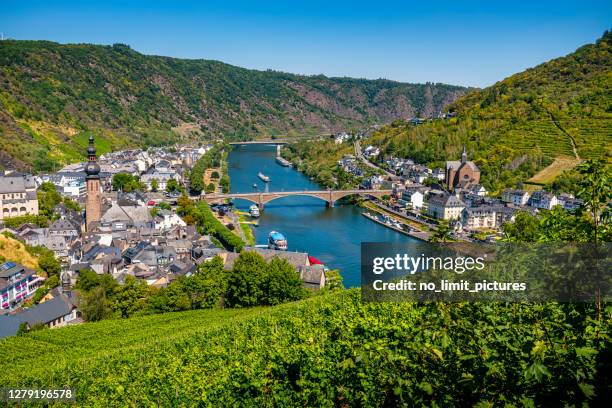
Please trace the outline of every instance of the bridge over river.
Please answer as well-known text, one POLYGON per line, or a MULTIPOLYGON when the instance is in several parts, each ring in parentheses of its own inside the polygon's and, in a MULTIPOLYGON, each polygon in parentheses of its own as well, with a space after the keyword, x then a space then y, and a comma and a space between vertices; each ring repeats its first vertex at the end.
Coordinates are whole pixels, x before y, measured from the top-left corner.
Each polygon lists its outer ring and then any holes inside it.
POLYGON ((356 189, 352 190, 313 190, 291 191, 265 192, 243 193, 217 194, 204 194, 199 198, 211 204, 214 203, 221 203, 228 199, 241 199, 255 203, 263 211, 265 204, 276 199, 292 196, 308 196, 317 198, 325 201, 328 207, 332 207, 336 201, 344 197, 352 195, 369 196, 380 198, 386 195, 391 195, 393 190, 364 190, 356 189))

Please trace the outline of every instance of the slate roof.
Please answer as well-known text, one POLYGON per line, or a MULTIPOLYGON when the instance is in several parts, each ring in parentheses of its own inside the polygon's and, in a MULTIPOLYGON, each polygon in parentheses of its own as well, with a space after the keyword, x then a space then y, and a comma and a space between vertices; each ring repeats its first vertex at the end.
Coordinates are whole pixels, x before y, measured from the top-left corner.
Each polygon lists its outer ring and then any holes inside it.
POLYGON ((69 314, 75 307, 71 299, 64 295, 61 295, 45 302, 27 309, 20 313, 14 315, 0 316, 0 338, 15 335, 21 323, 27 322, 30 327, 37 323, 41 323, 46 324, 58 318, 69 314))

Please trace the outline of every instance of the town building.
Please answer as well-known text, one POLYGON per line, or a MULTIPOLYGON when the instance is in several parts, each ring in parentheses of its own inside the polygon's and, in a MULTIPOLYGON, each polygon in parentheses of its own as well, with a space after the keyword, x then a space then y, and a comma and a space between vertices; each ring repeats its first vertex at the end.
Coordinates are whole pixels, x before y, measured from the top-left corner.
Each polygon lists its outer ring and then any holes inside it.
POLYGON ((534 192, 528 200, 528 204, 534 208, 550 210, 554 207, 559 204, 557 197, 552 193, 548 192, 544 190, 539 190, 534 192))
POLYGON ((86 230, 90 231, 94 224, 100 221, 101 213, 101 189, 99 172, 100 174, 100 167, 96 161, 96 152, 93 135, 90 135, 89 140, 89 146, 87 150, 89 163, 85 167, 87 188, 86 207, 86 230))
POLYGON ((19 306, 22 302, 34 293, 44 279, 36 275, 34 271, 26 268, 18 263, 9 261, 0 264, 0 310, 9 310, 19 306))
POLYGON ((530 196, 528 192, 523 190, 515 189, 506 189, 502 192, 502 196, 501 198, 503 202, 512 204, 518 206, 523 206, 527 204, 530 196))
POLYGON ((480 171, 476 164, 467 160, 467 154, 464 146, 460 161, 446 161, 446 184, 450 190, 454 190, 457 188, 466 188, 471 185, 480 183, 480 171))
POLYGON ((74 298, 65 294, 56 294, 58 295, 39 304, 13 315, 0 316, 0 338, 16 335, 21 325, 25 323, 26 328, 30 329, 36 325, 41 324, 49 328, 54 328, 66 326, 67 324, 81 322, 80 315, 77 309, 74 298))
POLYGON ((401 199, 406 203, 406 208, 408 209, 419 210, 423 208, 424 204, 424 200, 425 194, 428 189, 422 186, 407 186, 405 190, 402 193, 401 199))
POLYGON ((571 194, 561 193, 557 198, 558 204, 562 206, 565 210, 570 211, 574 211, 583 206, 584 204, 583 200, 576 198, 571 194))
POLYGON ((465 208, 462 213, 462 223, 464 228, 473 230, 484 229, 493 229, 500 228, 505 222, 513 222, 518 208, 514 207, 509 207, 501 205, 484 205, 482 206, 465 208))
POLYGON ((433 218, 447 220, 459 220, 462 212, 465 207, 465 205, 459 198, 454 195, 443 193, 430 193, 427 200, 427 214, 433 218))
POLYGON ((0 176, 0 220, 7 218, 28 215, 38 215, 38 201, 36 193, 36 183, 33 176, 17 174, 13 174, 0 176))

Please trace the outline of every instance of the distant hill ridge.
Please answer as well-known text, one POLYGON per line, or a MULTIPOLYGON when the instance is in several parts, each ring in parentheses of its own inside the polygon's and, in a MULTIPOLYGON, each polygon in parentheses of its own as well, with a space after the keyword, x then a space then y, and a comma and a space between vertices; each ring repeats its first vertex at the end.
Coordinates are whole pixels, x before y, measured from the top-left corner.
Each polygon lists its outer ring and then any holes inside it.
POLYGON ((482 170, 487 187, 495 189, 519 180, 525 180, 558 157, 572 159, 563 162, 575 164, 580 159, 612 157, 612 33, 606 32, 596 43, 583 46, 567 56, 555 59, 506 78, 487 88, 471 92, 452 103, 448 108, 458 114, 455 118, 414 126, 400 121, 382 129, 372 138, 390 153, 415 157, 418 161, 441 165, 446 160, 459 159, 463 145, 467 145, 468 152, 482 170))
POLYGON ((407 84, 382 79, 374 80, 297 75, 279 72, 249 70, 210 60, 193 60, 143 55, 122 44, 107 46, 83 44, 62 45, 54 42, 5 40, 0 42, 0 166, 48 170, 61 163, 82 159, 86 145, 85 130, 92 129, 96 132, 100 152, 135 145, 152 145, 205 136, 239 138, 340 131, 373 123, 387 123, 395 119, 432 115, 468 91, 463 87, 440 84, 407 84))

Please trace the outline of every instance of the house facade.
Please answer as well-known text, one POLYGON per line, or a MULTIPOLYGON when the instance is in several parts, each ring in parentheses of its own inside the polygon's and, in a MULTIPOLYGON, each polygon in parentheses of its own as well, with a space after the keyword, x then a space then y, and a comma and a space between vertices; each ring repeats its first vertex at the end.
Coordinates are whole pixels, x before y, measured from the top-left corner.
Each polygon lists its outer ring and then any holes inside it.
POLYGON ((459 220, 462 212, 465 207, 465 205, 460 199, 453 195, 447 194, 430 194, 427 201, 427 214, 433 218, 447 220, 459 220))
POLYGON ((38 200, 36 194, 36 184, 33 176, 17 175, 0 176, 0 220, 7 218, 28 215, 38 215, 38 200))
POLYGON ((523 190, 513 189, 505 189, 502 193, 502 202, 509 203, 518 206, 523 206, 527 204, 530 196, 528 192, 523 190))
POLYGON ((22 265, 9 261, 0 265, 0 310, 9 310, 19 306, 22 302, 33 294, 43 281, 43 279, 36 275, 33 271, 26 268, 22 265))

